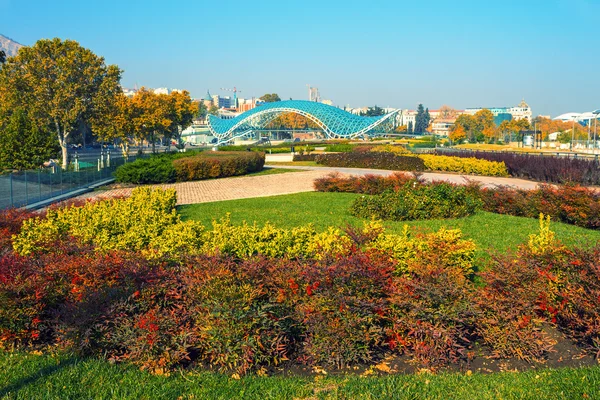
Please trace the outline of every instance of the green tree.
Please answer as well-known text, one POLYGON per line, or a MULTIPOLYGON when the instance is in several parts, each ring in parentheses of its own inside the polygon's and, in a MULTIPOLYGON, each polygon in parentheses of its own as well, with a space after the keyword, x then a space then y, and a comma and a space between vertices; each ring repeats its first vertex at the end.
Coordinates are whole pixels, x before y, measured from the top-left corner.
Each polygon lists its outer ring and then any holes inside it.
POLYGON ((2 50, 0 50, 0 64, 4 64, 6 61, 6 53, 2 50))
POLYGON ((385 110, 382 108, 376 105, 373 107, 369 107, 366 111, 362 112, 361 113, 362 116, 380 116, 385 115, 385 110))
POLYGON ((408 122, 407 132, 411 134, 414 133, 413 128, 413 122, 411 121, 408 122))
POLYGON ((19 108, 12 111, 10 116, 2 119, 5 123, 0 126, 0 164, 0 170, 7 169, 11 169, 21 170, 38 168, 45 162, 54 157, 60 152, 57 144, 53 137, 48 132, 47 127, 40 127, 30 119, 25 110, 19 108))
POLYGON ((428 110, 429 109, 425 110, 422 104, 419 104, 417 110, 417 114, 415 118, 415 123, 414 132, 420 134, 426 132, 429 125, 431 117, 428 110))
POLYGON ((0 107, 16 108, 22 107, 38 126, 51 126, 62 152, 62 168, 67 169, 68 155, 67 140, 81 121, 96 116, 104 107, 100 105, 121 90, 119 84, 121 72, 117 66, 111 65, 107 66, 103 59, 74 41, 55 39, 49 40, 41 40, 31 47, 23 47, 16 56, 8 58, 0 72, 0 107))
POLYGON ((195 112, 194 117, 198 119, 202 120, 206 117, 208 113, 208 109, 204 101, 196 101, 194 102, 195 106, 195 112))
POLYGON ((209 114, 214 115, 218 115, 218 110, 219 110, 217 106, 213 104, 208 111, 209 114))
POLYGON ((277 102, 281 101, 280 97, 275 93, 271 93, 273 94, 266 94, 259 98, 260 100, 268 103, 271 102, 277 102))

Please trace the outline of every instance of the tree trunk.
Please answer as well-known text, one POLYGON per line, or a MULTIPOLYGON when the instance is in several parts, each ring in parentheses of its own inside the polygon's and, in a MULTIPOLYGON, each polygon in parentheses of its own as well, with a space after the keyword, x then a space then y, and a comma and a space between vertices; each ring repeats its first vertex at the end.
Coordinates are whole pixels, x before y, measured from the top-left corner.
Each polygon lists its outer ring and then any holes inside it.
POLYGON ((62 139, 64 140, 60 140, 60 144, 62 155, 62 168, 63 170, 67 170, 68 164, 68 148, 66 144, 66 140, 62 139))
POLYGON ((155 146, 155 131, 153 131, 152 134, 152 152, 153 154, 156 153, 155 146))
POLYGON ((129 154, 129 144, 126 140, 122 140, 120 146, 122 151, 123 157, 128 158, 129 154))

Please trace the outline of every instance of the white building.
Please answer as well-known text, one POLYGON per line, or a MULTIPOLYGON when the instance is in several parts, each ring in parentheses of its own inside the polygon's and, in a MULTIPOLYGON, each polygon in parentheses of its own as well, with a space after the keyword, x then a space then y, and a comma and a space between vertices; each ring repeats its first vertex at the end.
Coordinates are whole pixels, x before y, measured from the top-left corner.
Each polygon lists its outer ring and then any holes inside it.
POLYGON ((532 112, 530 106, 523 100, 517 106, 513 107, 485 107, 469 108, 465 109, 465 114, 474 115, 479 111, 484 109, 488 109, 496 117, 503 114, 507 114, 511 115, 513 120, 527 119, 531 124, 532 120, 532 112))
POLYGON ((592 124, 594 120, 600 119, 600 109, 598 110, 581 113, 572 112, 563 114, 552 119, 555 120, 559 120, 565 122, 570 122, 574 121, 586 126, 592 124))

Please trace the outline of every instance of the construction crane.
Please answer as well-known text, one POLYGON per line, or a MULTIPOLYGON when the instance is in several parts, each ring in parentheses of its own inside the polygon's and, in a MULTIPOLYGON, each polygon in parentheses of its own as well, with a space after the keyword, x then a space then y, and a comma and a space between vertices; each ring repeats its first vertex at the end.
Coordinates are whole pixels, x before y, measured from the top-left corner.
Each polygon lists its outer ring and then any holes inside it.
POLYGON ((223 88, 219 88, 224 91, 229 91, 234 93, 233 100, 233 107, 236 108, 237 108, 238 104, 237 103, 237 93, 241 93, 243 91, 237 89, 235 86, 233 89, 223 88))

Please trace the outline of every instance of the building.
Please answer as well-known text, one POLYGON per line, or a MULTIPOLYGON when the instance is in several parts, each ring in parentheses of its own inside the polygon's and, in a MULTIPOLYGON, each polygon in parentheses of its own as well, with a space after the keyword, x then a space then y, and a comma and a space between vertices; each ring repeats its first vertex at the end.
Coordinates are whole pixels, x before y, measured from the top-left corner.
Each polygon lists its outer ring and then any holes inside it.
POLYGON ((210 108, 213 104, 213 97, 210 93, 208 89, 207 90, 206 94, 202 100, 204 104, 207 108, 210 108))
POLYGON ((589 125, 594 124, 594 120, 600 119, 600 109, 597 110, 581 113, 572 112, 563 114, 552 119, 555 120, 559 120, 565 122, 570 122, 574 121, 584 126, 588 126, 589 125))
POLYGON ((498 124, 504 120, 517 120, 526 119, 530 124, 532 121, 532 112, 530 106, 523 100, 517 106, 513 107, 489 107, 467 108, 464 112, 469 115, 474 115, 478 112, 484 109, 491 111, 495 118, 495 122, 498 124))
POLYGON ((241 113, 248 111, 256 107, 257 106, 257 102, 255 98, 254 97, 250 99, 237 98, 238 102, 237 110, 240 114, 241 113))
POLYGON ((317 102, 321 102, 321 99, 318 88, 316 87, 311 87, 310 85, 306 85, 308 86, 309 94, 309 101, 317 102))

